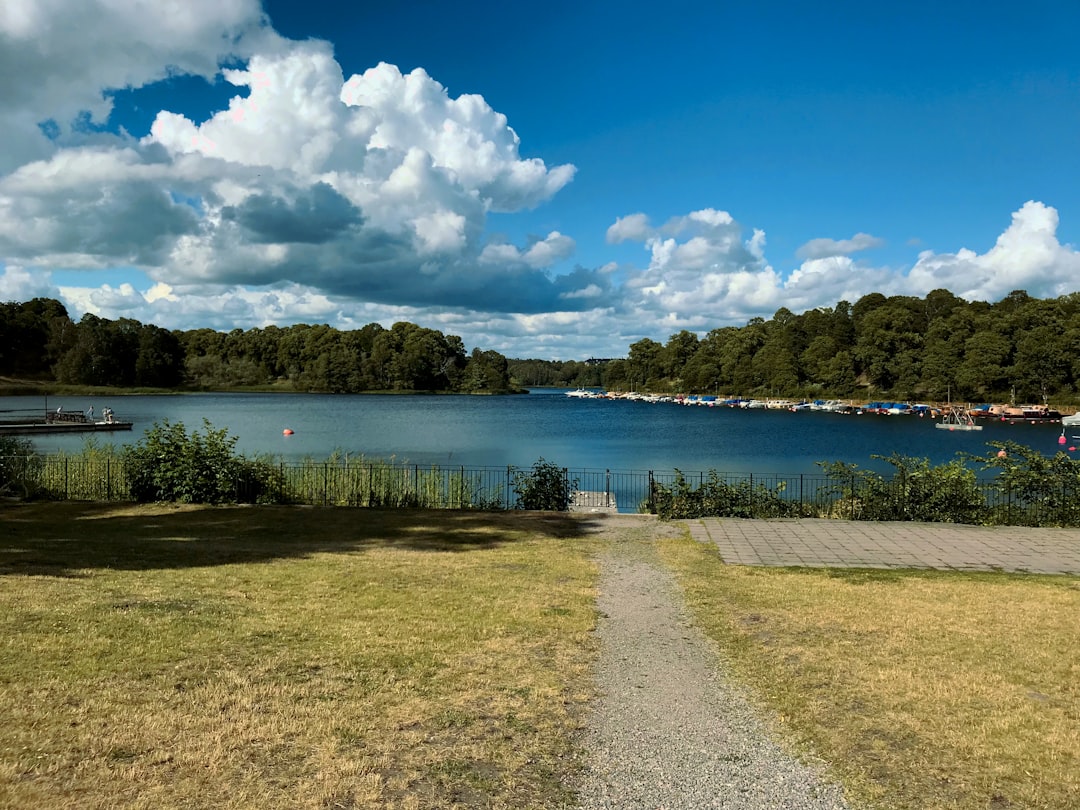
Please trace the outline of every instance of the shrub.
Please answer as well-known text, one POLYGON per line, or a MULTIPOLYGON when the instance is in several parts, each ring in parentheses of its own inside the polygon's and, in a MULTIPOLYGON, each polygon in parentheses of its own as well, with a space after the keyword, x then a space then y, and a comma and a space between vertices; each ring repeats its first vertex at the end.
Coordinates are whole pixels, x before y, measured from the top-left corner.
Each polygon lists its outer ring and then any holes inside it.
POLYGON ((890 478, 870 470, 862 470, 853 465, 836 462, 822 465, 832 480, 832 495, 844 505, 842 510, 855 519, 920 521, 954 523, 982 523, 987 519, 987 508, 975 472, 958 459, 936 466, 931 466, 928 459, 902 456, 895 453, 887 457, 875 455, 871 457, 888 462, 896 470, 890 478))
POLYGON ((0 496, 10 496, 15 495, 26 498, 37 494, 39 487, 38 483, 42 464, 41 458, 35 453, 33 445, 28 439, 12 436, 0 436, 0 496))
POLYGON ((784 484, 780 482, 775 489, 745 480, 729 483, 721 479, 715 470, 709 471, 707 478, 695 489, 690 486, 682 472, 676 469, 674 482, 669 486, 657 483, 653 485, 652 498, 652 509, 660 518, 665 520, 704 517, 738 517, 747 518, 792 517, 803 516, 804 508, 800 502, 784 499, 784 484))
POLYGON ((183 423, 171 423, 167 420, 155 424, 138 444, 125 450, 123 462, 132 498, 139 502, 167 501, 189 503, 269 502, 277 499, 281 487, 275 485, 278 475, 273 465, 233 454, 237 438, 228 436, 226 431, 214 429, 204 418, 204 433, 193 432, 189 435, 183 423))
POLYGON ((517 496, 516 507, 520 509, 556 511, 568 511, 578 487, 578 481, 569 478, 566 470, 540 458, 529 471, 517 471, 513 477, 513 489, 517 496))
POLYGON ((1038 451, 1011 441, 987 443, 997 451, 986 456, 972 456, 971 460, 982 464, 984 469, 998 471, 992 487, 998 499, 993 509, 993 521, 1014 525, 1048 525, 1075 526, 1080 522, 1080 463, 1062 452, 1047 456, 1038 451))

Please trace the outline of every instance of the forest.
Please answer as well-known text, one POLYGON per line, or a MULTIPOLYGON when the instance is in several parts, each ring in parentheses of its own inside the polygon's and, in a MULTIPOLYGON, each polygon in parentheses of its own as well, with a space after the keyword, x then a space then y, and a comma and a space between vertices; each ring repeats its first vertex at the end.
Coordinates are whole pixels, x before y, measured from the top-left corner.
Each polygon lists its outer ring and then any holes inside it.
POLYGON ((665 344, 646 338, 629 345, 626 358, 597 363, 549 363, 533 360, 510 360, 511 374, 526 383, 571 386, 602 386, 611 390, 762 396, 843 397, 976 401, 1075 402, 1080 385, 1080 292, 1053 299, 1038 299, 1016 290, 997 303, 966 301, 941 288, 921 298, 870 293, 852 304, 847 301, 797 314, 781 307, 770 320, 752 318, 745 326, 715 328, 702 338, 687 330, 671 335, 665 344))
POLYGON ((88 313, 75 323, 59 301, 39 298, 25 303, 0 303, 0 376, 26 381, 67 385, 184 390, 281 390, 342 393, 373 391, 414 391, 468 393, 507 393, 513 391, 506 358, 497 352, 475 349, 469 354, 460 338, 403 321, 388 329, 374 322, 358 330, 342 331, 323 325, 301 325, 221 332, 210 329, 171 331, 129 319, 108 320, 88 313))
POLYGON ((376 323, 346 332, 326 325, 300 325, 220 332, 208 328, 176 332, 128 319, 108 320, 89 314, 73 322, 63 305, 52 298, 0 304, 0 377, 68 385, 189 390, 261 389, 323 392, 408 391, 502 393, 538 386, 584 386, 623 390, 756 396, 847 397, 972 401, 1077 402, 1080 389, 1080 292, 1043 300, 1016 290, 997 303, 967 302, 944 289, 922 297, 867 294, 853 304, 846 301, 796 314, 782 307, 769 320, 753 318, 744 326, 717 327, 702 337, 686 329, 670 336, 665 344, 645 337, 629 345, 625 358, 568 360, 508 359, 496 351, 466 350, 461 338, 402 321, 388 329, 376 323))

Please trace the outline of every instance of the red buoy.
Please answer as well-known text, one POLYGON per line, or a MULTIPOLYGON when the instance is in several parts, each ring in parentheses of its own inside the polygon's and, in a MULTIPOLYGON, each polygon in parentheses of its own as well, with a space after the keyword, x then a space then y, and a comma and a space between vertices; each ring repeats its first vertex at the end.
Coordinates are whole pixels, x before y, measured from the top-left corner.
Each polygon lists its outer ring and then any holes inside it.
POLYGON ((294 434, 293 430, 289 428, 285 428, 283 431, 283 435, 289 436, 294 434))

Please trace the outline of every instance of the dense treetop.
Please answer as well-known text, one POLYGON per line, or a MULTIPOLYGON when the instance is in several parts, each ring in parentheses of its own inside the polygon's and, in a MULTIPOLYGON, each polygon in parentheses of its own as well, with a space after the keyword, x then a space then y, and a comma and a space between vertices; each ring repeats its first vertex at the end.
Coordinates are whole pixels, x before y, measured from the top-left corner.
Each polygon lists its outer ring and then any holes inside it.
POLYGON ((460 338, 401 321, 388 329, 374 323, 354 331, 341 331, 322 324, 219 332, 209 329, 170 331, 129 319, 109 320, 88 314, 75 324, 58 301, 38 298, 30 302, 0 304, 0 376, 73 385, 209 390, 279 386, 292 390, 343 393, 370 391, 419 391, 501 393, 511 390, 507 359, 496 352, 477 349, 468 354, 460 338))
POLYGON ((971 401, 1036 401, 1074 399, 1080 387, 1080 292, 1045 301, 1015 290, 998 303, 966 302, 946 290, 935 290, 923 297, 868 294, 852 304, 847 301, 797 314, 781 307, 770 320, 753 319, 744 326, 717 328, 701 338, 688 331, 677 332, 663 344, 646 338, 629 345, 627 358, 597 364, 511 360, 511 372, 525 384, 601 385, 610 389, 761 396, 848 396, 971 401))
POLYGON ((797 314, 781 307, 769 321, 757 317, 741 327, 720 327, 701 337, 684 329, 662 343, 646 338, 631 344, 624 359, 566 361, 508 360, 496 351, 467 350, 460 338, 402 321, 388 329, 375 323, 347 332, 321 324, 219 332, 209 329, 173 331, 127 319, 107 320, 89 314, 73 323, 61 302, 49 299, 0 304, 0 376, 79 385, 217 390, 248 387, 285 387, 291 390, 336 392, 391 391, 504 392, 523 386, 602 386, 610 389, 767 396, 891 396, 895 398, 980 401, 1075 399, 1080 388, 1080 292, 1053 299, 1036 299, 1016 290, 997 303, 968 302, 943 289, 921 297, 874 294, 797 314))

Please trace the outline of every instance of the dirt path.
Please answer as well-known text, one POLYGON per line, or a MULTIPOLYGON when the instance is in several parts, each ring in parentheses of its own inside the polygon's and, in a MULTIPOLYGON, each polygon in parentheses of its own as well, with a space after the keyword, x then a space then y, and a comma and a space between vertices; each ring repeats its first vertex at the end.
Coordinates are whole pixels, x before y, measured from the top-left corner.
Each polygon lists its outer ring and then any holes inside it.
POLYGON ((683 528, 629 516, 606 519, 603 531, 615 539, 610 551, 602 555, 599 604, 602 615, 599 632, 601 646, 596 675, 597 698, 590 713, 586 744, 589 754, 580 794, 580 810, 603 808, 665 808, 669 810, 711 808, 838 810, 847 808, 837 787, 824 783, 814 770, 794 760, 773 743, 738 689, 727 683, 713 646, 689 621, 672 576, 662 565, 651 542, 665 533, 679 533, 683 528))

